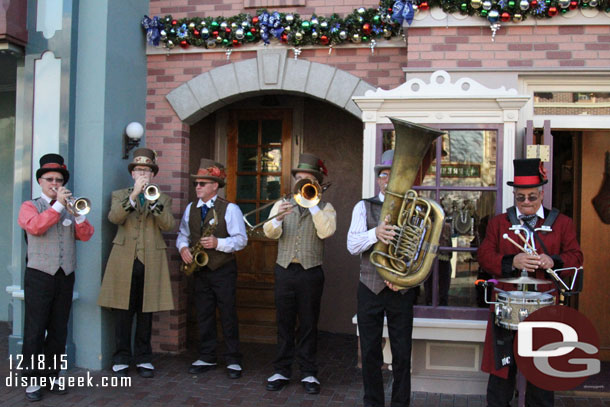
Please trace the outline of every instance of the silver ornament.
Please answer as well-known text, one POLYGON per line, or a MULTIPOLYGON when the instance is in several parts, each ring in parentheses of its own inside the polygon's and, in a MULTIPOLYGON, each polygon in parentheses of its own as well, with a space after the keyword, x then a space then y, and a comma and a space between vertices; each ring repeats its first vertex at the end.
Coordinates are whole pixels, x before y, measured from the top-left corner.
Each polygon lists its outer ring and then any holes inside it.
POLYGON ((244 38, 244 33, 243 29, 240 28, 235 31, 235 35, 236 39, 241 40, 244 38))
POLYGON ((569 7, 570 3, 570 0, 559 0, 558 3, 561 8, 565 8, 569 7))
POLYGON ((339 35, 340 39, 344 40, 347 39, 347 32, 343 30, 341 31, 340 31, 339 35))
POLYGON ((161 30, 160 33, 161 40, 163 40, 167 39, 167 34, 165 30, 161 30))
POLYGON ((223 21, 220 25, 220 28, 224 31, 225 31, 228 25, 227 22, 223 21))
POLYGON ((303 33, 301 32, 296 32, 295 34, 295 38, 297 41, 301 41, 303 38, 303 33))
POLYGON ((592 7, 597 7, 599 3, 598 4, 598 0, 590 0, 589 2, 589 6, 592 7))
POLYGON ((170 40, 168 40, 166 44, 167 48, 171 49, 174 48, 175 44, 170 40))
POLYGON ((359 34, 355 33, 352 37, 352 41, 355 43, 359 43, 361 42, 361 38, 359 34))
POLYGON ((361 8, 358 8, 357 12, 359 13, 357 14, 363 15, 366 11, 366 9, 362 7, 360 7, 361 8))
POLYGON ((470 5, 473 9, 479 9, 482 5, 482 0, 471 0, 470 5))
POLYGON ((291 27, 289 26, 287 26, 284 28, 285 32, 289 33, 291 31, 291 27))
POLYGON ((483 9, 488 11, 491 10, 492 6, 492 5, 491 1, 487 0, 485 0, 482 5, 483 9))
POLYGON ((209 39, 206 43, 206 47, 209 48, 214 48, 216 47, 216 43, 213 39, 209 39))
POLYGON ((190 30, 194 30, 195 26, 195 24, 196 23, 192 22, 188 25, 188 27, 190 30))
POLYGON ((327 29, 328 27, 328 22, 324 21, 320 23, 320 27, 323 29, 327 29))
POLYGON ((294 21, 294 16, 292 14, 288 14, 285 16, 286 22, 291 23, 294 21))
POLYGON ((317 39, 319 35, 317 31, 315 30, 313 30, 311 34, 312 39, 317 39))
POLYGON ((519 4, 520 9, 523 11, 528 10, 530 6, 529 0, 521 0, 519 4))
POLYGON ((243 21, 241 24, 242 28, 247 29, 249 26, 249 22, 247 21, 243 21))
POLYGON ((313 26, 317 26, 319 24, 318 19, 314 17, 314 18, 311 19, 311 25, 313 26))

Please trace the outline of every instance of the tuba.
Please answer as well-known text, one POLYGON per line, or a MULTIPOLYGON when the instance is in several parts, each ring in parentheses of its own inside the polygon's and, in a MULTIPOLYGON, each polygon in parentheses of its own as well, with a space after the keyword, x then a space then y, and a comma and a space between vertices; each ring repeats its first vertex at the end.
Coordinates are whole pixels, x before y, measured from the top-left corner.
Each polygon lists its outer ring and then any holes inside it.
POLYGON ((444 212, 441 206, 433 200, 420 197, 411 187, 419 170, 424 155, 438 136, 443 135, 442 131, 418 125, 402 120, 390 118, 395 128, 395 151, 390 177, 386 190, 380 216, 380 222, 390 216, 389 224, 394 225, 396 235, 389 245, 380 241, 376 243, 370 256, 370 261, 376 268, 381 278, 402 289, 417 286, 427 278, 438 249, 438 245, 444 221, 444 212))

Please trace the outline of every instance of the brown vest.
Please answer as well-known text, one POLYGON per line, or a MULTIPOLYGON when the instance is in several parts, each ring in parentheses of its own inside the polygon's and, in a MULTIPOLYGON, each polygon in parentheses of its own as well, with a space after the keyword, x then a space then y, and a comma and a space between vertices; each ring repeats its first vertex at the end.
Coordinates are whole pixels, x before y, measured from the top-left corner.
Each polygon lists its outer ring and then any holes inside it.
MULTIPOLYGON (((213 210, 209 209, 203 223, 201 221, 201 208, 197 208, 197 201, 191 203, 189 218, 189 225, 191 246, 194 246, 197 241, 202 237, 202 230, 206 229, 209 225, 210 220, 213 219, 213 210)), ((217 216, 217 224, 213 235, 218 238, 225 238, 229 236, 225 219, 226 212, 229 202, 217 196, 214 206, 217 216)), ((215 270, 234 259, 234 253, 226 253, 215 250, 206 250, 209 260, 206 267, 215 270)))
MULTIPOLYGON (((360 276, 360 281, 367 286, 370 290, 376 294, 379 294, 386 286, 377 271, 374 265, 370 263, 369 257, 374 248, 375 244, 365 252, 361 253, 360 276)), ((366 209, 367 230, 378 227, 382 206, 382 202, 376 197, 364 200, 365 209, 366 209)))

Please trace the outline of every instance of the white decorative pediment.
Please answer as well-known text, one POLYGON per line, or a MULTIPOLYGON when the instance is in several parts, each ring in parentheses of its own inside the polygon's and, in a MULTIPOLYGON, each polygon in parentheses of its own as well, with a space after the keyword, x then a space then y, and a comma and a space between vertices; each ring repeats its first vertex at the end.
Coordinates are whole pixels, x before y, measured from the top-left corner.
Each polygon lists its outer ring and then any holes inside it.
POLYGON ((440 98, 444 99, 467 98, 498 98, 518 96, 517 90, 513 88, 507 89, 503 86, 499 88, 489 88, 470 78, 461 78, 453 82, 449 73, 443 70, 439 70, 431 74, 430 81, 426 82, 418 78, 412 79, 393 89, 385 90, 380 88, 367 91, 362 99, 421 99, 440 98))

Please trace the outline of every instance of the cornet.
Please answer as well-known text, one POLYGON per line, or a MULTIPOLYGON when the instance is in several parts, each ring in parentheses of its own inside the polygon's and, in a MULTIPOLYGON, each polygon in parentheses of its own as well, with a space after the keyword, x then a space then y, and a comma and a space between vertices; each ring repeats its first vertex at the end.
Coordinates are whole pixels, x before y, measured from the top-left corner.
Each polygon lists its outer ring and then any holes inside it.
MULTIPOLYGON (((86 215, 90 212, 91 208, 91 203, 89 199, 84 197, 76 198, 71 196, 66 199, 66 208, 69 212, 75 216, 82 216, 86 215)), ((57 188, 53 187, 52 190, 57 192, 57 188)))
POLYGON ((144 198, 149 201, 154 201, 158 200, 160 196, 160 192, 159 187, 155 184, 150 183, 145 186, 143 193, 144 194, 144 198))
POLYGON ((304 208, 310 208, 316 206, 320 201, 323 192, 330 187, 330 183, 320 185, 317 181, 313 181, 306 178, 298 181, 295 185, 293 192, 288 194, 281 198, 266 204, 243 215, 244 221, 251 230, 255 230, 267 222, 290 211, 293 208, 298 205, 304 208), (279 201, 288 200, 292 195, 297 203, 289 209, 278 213, 271 217, 253 226, 247 219, 247 217, 263 210, 279 201))

